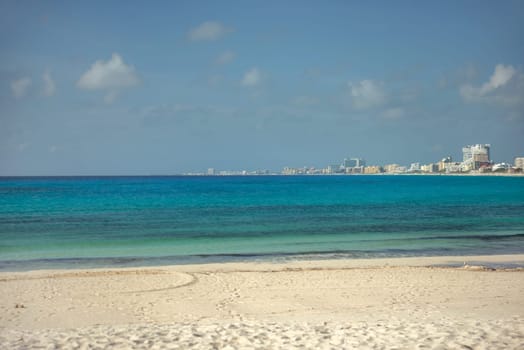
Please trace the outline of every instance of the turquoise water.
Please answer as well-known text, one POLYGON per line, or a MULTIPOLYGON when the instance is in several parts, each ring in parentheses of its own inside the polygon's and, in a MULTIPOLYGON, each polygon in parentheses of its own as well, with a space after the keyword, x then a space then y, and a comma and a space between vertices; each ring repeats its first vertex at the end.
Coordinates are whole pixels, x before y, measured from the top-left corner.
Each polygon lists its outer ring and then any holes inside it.
POLYGON ((405 176, 257 176, 253 177, 84 177, 0 178, 0 269, 16 269, 48 267, 122 266, 167 263, 177 263, 291 257, 356 257, 524 253, 524 177, 405 176))

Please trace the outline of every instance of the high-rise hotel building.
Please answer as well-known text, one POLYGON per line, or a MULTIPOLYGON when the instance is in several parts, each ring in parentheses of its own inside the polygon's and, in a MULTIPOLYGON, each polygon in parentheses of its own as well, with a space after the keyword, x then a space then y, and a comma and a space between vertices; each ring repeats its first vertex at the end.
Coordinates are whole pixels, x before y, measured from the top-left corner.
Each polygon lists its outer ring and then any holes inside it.
POLYGON ((515 168, 516 168, 524 170, 524 157, 516 157, 514 161, 514 164, 515 168))
POLYGON ((351 167, 349 168, 360 167, 364 167, 366 164, 365 160, 360 158, 345 158, 342 165, 346 168, 351 167))
POLYGON ((490 144, 477 144, 475 145, 470 145, 463 147, 462 151, 463 153, 463 163, 462 161, 463 170, 478 170, 481 166, 490 164, 490 144))

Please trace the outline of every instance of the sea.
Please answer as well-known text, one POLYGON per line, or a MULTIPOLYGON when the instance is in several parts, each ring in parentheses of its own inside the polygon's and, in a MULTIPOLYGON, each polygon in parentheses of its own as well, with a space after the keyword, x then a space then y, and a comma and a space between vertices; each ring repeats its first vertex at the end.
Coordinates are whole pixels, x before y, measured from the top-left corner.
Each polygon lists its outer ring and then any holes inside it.
POLYGON ((410 176, 351 175, 347 176, 137 176, 91 177, 0 177, 0 270, 6 271, 57 268, 122 267, 236 261, 284 261, 292 259, 363 258, 455 255, 483 255, 524 253, 524 177, 494 176, 410 176))

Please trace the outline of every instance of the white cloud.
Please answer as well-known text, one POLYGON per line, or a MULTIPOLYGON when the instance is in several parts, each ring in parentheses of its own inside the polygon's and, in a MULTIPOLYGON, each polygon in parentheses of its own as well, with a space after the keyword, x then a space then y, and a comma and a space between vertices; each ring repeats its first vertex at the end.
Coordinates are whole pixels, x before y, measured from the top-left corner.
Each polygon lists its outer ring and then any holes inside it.
POLYGON ((28 90, 31 86, 32 85, 32 81, 31 79, 27 77, 23 77, 23 78, 18 79, 11 82, 11 89, 14 97, 16 98, 20 98, 25 96, 28 90))
POLYGON ((46 96, 53 96, 56 90, 56 87, 54 82, 49 71, 45 71, 42 77, 44 85, 43 90, 43 95, 46 96))
POLYGON ((133 66, 126 65, 122 58, 119 54, 114 53, 109 61, 97 60, 88 71, 83 74, 77 83, 77 87, 90 90, 112 90, 136 86, 139 82, 139 79, 133 66))
POLYGON ((112 103, 116 98, 120 90, 138 85, 140 81, 134 67, 126 64, 125 63, 120 55, 116 53, 114 53, 109 61, 98 60, 94 63, 89 70, 83 74, 77 83, 78 88, 90 90, 104 90, 107 92, 104 98, 105 103, 112 103))
POLYGON ((216 62, 218 64, 226 64, 230 63, 235 59, 236 55, 233 51, 224 51, 217 57, 216 62))
POLYGON ((502 86, 506 84, 516 73, 516 69, 511 65, 505 66, 500 64, 495 67, 494 73, 491 77, 489 82, 484 84, 481 89, 483 93, 489 92, 502 86))
POLYGON ((248 87, 253 87, 259 84, 261 80, 261 73, 258 68, 252 68, 244 74, 241 84, 248 87))
POLYGON ((491 102, 506 105, 513 105, 524 101, 524 75, 511 65, 497 64, 495 69, 489 80, 480 86, 476 87, 470 84, 465 84, 460 87, 460 93, 464 100, 471 102, 491 102))
POLYGON ((363 80, 357 83, 353 83, 349 82, 348 85, 350 87, 353 106, 357 108, 362 109, 374 107, 382 105, 386 102, 386 94, 384 90, 384 83, 380 81, 367 80, 363 80))
POLYGON ((227 28, 219 22, 215 21, 207 21, 192 29, 188 34, 188 38, 193 41, 197 41, 216 40, 220 38, 232 30, 227 28))

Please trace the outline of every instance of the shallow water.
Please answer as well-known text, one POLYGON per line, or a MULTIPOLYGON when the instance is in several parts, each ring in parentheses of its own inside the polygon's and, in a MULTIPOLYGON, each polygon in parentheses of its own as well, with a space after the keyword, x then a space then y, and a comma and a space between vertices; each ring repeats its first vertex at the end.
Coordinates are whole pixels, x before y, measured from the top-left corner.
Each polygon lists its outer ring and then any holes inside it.
POLYGON ((128 266, 159 264, 209 262, 239 260, 323 257, 365 257, 504 254, 524 253, 524 177, 454 176, 276 176, 234 177, 175 177, 76 177, 0 178, 0 269, 16 269, 58 267, 128 266))

